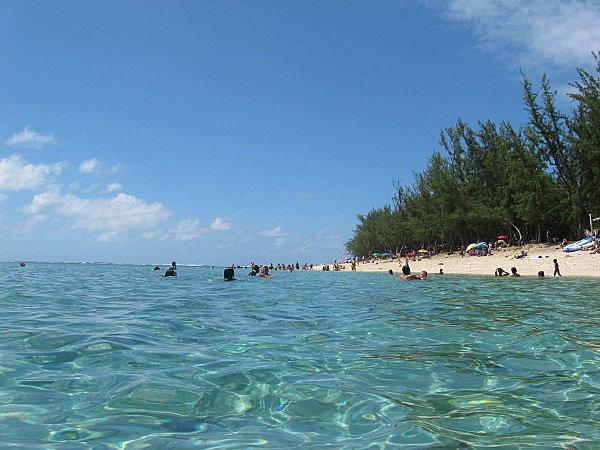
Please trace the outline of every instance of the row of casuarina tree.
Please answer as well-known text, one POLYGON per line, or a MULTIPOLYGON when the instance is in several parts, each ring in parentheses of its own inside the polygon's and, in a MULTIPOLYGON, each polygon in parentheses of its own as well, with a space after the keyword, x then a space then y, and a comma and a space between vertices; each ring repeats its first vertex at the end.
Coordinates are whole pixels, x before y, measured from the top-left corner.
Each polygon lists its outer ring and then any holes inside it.
POLYGON ((569 94, 573 108, 568 114, 561 111, 547 77, 543 77, 539 88, 535 88, 523 74, 523 97, 529 120, 517 129, 509 123, 479 122, 475 129, 459 119, 454 125, 441 131, 440 145, 444 150, 434 152, 423 171, 414 175, 414 183, 408 187, 394 182, 395 194, 390 204, 357 216, 358 221, 352 237, 346 244, 347 251, 356 257, 369 256, 376 252, 397 252, 425 247, 433 250, 458 248, 472 242, 493 239, 499 235, 509 235, 514 242, 531 241, 543 242, 549 230, 551 236, 571 239, 581 237, 589 223, 589 214, 600 217, 600 53, 592 53, 596 64, 593 71, 577 69, 577 81, 571 83, 574 93, 569 94))

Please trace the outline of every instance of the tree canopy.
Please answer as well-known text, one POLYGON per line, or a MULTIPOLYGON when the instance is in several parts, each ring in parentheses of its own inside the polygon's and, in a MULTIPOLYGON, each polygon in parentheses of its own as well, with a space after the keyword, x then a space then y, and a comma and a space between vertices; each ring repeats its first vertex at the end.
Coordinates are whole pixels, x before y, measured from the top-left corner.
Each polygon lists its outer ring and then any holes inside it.
POLYGON ((561 112, 547 76, 543 76, 538 91, 523 74, 523 95, 525 107, 529 114, 528 121, 517 129, 509 123, 479 122, 475 128, 458 119, 454 125, 440 131, 440 150, 432 154, 423 172, 415 173, 413 184, 408 186, 395 185, 396 193, 390 204, 358 216, 358 223, 351 238, 346 244, 347 251, 356 256, 368 256, 374 253, 443 246, 454 248, 476 241, 494 239, 500 234, 512 235, 518 240, 526 238, 540 242, 548 230, 553 237, 580 237, 587 223, 588 215, 600 216, 600 61, 598 53, 592 53, 595 61, 594 74, 578 68, 578 78, 571 86, 575 92, 568 95, 574 105, 569 114, 561 112))

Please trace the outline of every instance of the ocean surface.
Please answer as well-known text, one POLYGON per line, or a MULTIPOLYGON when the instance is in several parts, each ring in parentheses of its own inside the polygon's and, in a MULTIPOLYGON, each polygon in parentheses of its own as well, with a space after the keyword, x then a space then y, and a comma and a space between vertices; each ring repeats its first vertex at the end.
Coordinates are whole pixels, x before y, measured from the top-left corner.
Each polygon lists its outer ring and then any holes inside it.
POLYGON ((600 447, 600 281, 596 279, 515 279, 471 276, 431 275, 429 280, 405 282, 386 274, 315 272, 275 272, 275 279, 249 278, 243 269, 236 270, 237 282, 222 282, 223 268, 180 267, 178 278, 162 278, 150 266, 30 263, 23 269, 15 263, 1 263, 0 274, 0 447, 89 448, 299 448, 350 448, 503 446, 510 448, 525 446, 583 448, 600 447))

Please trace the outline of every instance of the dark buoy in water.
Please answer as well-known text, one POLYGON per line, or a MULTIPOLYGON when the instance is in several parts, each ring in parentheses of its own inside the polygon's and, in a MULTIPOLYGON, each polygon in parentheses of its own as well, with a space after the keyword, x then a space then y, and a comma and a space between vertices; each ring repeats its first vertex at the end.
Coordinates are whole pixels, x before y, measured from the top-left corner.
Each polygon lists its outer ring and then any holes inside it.
POLYGON ((233 268, 231 267, 224 269, 224 281, 231 281, 235 280, 234 275, 235 277, 235 273, 233 268))
POLYGON ((155 266, 153 269, 153 270, 157 271, 155 270, 160 270, 160 267, 159 266, 155 266))

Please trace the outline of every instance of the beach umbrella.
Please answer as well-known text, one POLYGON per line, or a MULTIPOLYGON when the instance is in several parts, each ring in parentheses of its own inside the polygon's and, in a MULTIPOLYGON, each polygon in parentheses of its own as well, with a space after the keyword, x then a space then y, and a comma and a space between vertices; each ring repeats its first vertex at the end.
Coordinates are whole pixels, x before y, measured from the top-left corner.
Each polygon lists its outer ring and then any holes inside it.
POLYGON ((420 253, 429 253, 429 251, 425 249, 421 249, 417 251, 420 253))
POLYGON ((499 235, 497 239, 508 239, 508 236, 504 235, 501 235, 500 237, 499 235))
POLYGON ((469 244, 466 248, 466 251, 469 251, 470 250, 478 244, 475 243, 471 243, 473 244, 469 244))
POLYGON ((414 253, 410 252, 412 253, 408 253, 407 256, 410 257, 414 256, 414 253))

